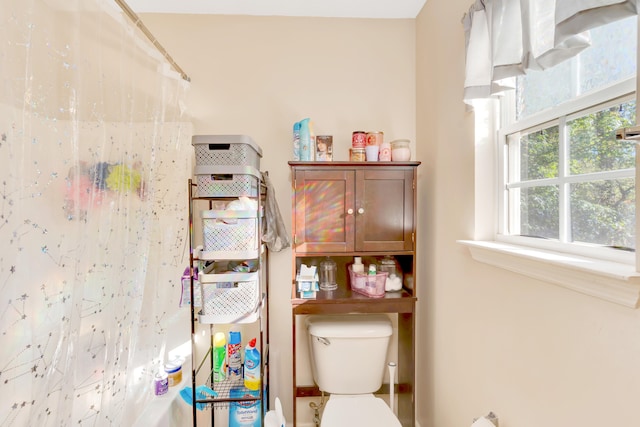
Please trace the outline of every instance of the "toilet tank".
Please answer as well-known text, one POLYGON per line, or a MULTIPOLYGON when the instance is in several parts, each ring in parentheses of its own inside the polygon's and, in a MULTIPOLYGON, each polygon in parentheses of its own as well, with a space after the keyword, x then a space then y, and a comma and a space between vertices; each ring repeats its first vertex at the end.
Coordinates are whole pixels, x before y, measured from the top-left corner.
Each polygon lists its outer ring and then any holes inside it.
POLYGON ((313 377, 320 390, 330 393, 341 394, 363 394, 376 392, 381 386, 384 375, 387 350, 392 330, 391 320, 383 314, 360 315, 354 314, 341 316, 310 316, 305 321, 309 336, 310 355, 313 377))

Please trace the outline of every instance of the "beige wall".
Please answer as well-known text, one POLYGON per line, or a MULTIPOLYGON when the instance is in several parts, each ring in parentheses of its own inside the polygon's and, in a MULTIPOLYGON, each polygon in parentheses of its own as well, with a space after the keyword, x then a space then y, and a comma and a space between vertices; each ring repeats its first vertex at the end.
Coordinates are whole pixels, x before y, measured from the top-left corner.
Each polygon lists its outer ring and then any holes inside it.
MULTIPOLYGON (((262 169, 268 171, 275 186, 279 205, 289 232, 291 217, 291 185, 288 161, 292 159, 291 139, 293 122, 311 116, 317 133, 334 135, 334 159, 347 160, 352 130, 383 130, 387 140, 407 138, 415 142, 415 20, 376 20, 176 15, 143 15, 142 20, 192 79, 187 108, 193 118, 195 134, 248 134, 263 148, 262 169)), ((291 250, 270 254, 270 303, 272 396, 279 396, 283 401, 288 420, 291 420, 291 313, 290 308, 291 250)))
POLYGON ((461 19, 472 2, 468 0, 429 0, 417 19, 417 115, 418 159, 424 162, 420 194, 421 229, 418 237, 425 262, 419 276, 424 280, 419 307, 421 338, 418 348, 419 371, 418 407, 421 427, 446 427, 469 426, 473 418, 493 410, 499 415, 501 427, 640 426, 640 413, 635 409, 640 391, 640 312, 472 261, 466 249, 455 243, 456 239, 470 239, 483 230, 474 230, 474 116, 466 112, 461 101, 464 69, 464 37, 461 19))
MULTIPOLYGON (((640 390, 640 310, 632 310, 472 261, 466 249, 455 241, 474 237, 474 165, 473 114, 466 112, 461 100, 464 62, 464 39, 461 19, 471 0, 429 0, 417 20, 371 20, 144 15, 144 21, 193 80, 187 108, 193 117, 196 133, 243 133, 251 135, 264 149, 262 168, 270 171, 286 224, 290 222, 290 130, 293 122, 307 116, 314 118, 318 133, 334 134, 337 159, 346 159, 351 130, 384 130, 388 139, 405 137, 417 142, 417 160, 421 160, 419 191, 419 320, 417 408, 420 427, 458 427, 471 425, 472 419, 493 410, 499 415, 501 427, 640 426, 640 414, 635 410, 640 390)), ((290 250, 271 256, 272 395, 280 395, 291 421, 290 341, 290 250)))

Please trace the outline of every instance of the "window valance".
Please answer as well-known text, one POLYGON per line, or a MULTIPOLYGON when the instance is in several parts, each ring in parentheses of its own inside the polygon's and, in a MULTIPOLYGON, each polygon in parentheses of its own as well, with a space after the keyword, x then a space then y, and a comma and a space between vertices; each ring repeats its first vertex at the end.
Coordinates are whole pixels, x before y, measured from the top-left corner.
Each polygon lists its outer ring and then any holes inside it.
POLYGON ((480 98, 486 98, 513 87, 512 78, 524 74, 529 70, 544 70, 576 55, 590 45, 589 29, 637 14, 638 10, 637 0, 476 0, 463 19, 466 39, 466 71, 464 89, 465 102, 480 98))

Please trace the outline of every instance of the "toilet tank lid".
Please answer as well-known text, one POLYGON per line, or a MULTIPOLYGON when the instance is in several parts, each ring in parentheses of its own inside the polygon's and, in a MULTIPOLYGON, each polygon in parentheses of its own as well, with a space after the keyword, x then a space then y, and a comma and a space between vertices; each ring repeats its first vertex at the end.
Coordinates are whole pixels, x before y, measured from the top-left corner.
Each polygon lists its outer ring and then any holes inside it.
POLYGON ((392 327, 390 319, 386 316, 381 314, 363 315, 354 315, 314 316, 307 317, 305 322, 310 334, 319 337, 333 337, 338 338, 361 337, 375 338, 380 337, 389 337, 392 333, 392 327))

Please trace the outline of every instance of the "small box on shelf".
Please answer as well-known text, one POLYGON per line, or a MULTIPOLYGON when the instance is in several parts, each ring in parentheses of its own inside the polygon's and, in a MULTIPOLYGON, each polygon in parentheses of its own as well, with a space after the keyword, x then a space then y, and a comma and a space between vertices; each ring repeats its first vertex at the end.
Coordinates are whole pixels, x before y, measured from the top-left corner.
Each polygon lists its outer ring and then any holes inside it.
POLYGON ((296 278, 298 297, 304 299, 312 299, 316 297, 316 292, 319 291, 319 280, 316 266, 309 267, 304 264, 302 264, 296 278))

